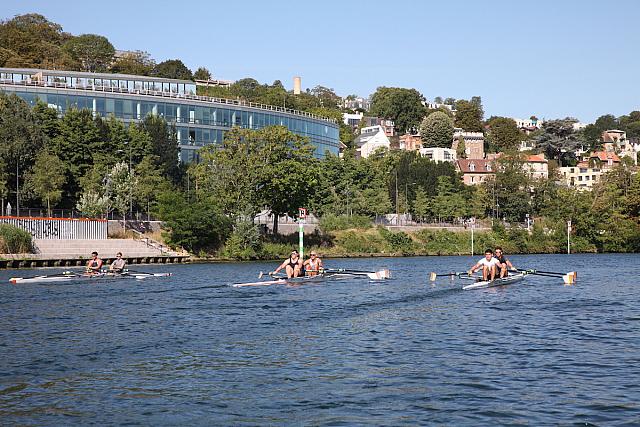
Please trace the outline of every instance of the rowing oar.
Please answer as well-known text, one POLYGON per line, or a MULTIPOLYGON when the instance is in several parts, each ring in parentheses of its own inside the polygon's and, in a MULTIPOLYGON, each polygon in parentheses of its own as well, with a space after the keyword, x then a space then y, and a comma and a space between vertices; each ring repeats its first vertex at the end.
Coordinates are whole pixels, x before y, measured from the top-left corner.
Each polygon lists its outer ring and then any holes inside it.
POLYGON ((379 280, 392 278, 391 277, 389 269, 385 269, 374 272, 370 271, 359 270, 345 269, 326 269, 323 271, 330 273, 343 273, 355 275, 363 275, 368 277, 373 280, 379 280))
POLYGON ((565 284, 573 284, 577 279, 577 272, 574 271, 565 273, 559 272, 542 271, 534 269, 527 270, 516 270, 516 271, 527 274, 537 275, 545 277, 562 278, 565 284))
POLYGON ((282 278, 287 277, 282 273, 266 272, 260 271, 258 278, 261 278, 267 275, 271 277, 282 278))
POLYGON ((468 275, 468 274, 467 270, 463 272, 455 272, 443 273, 439 274, 435 272, 431 272, 429 278, 430 276, 430 281, 436 281, 437 276, 438 277, 450 277, 453 279, 454 277, 458 277, 464 275, 468 275))

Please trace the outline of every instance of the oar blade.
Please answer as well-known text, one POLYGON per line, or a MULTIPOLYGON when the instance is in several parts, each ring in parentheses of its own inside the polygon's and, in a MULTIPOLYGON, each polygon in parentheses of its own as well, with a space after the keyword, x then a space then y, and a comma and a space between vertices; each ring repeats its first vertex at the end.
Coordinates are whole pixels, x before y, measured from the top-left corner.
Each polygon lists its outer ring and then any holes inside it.
POLYGON ((388 279, 391 277, 389 269, 384 269, 376 272, 366 273, 369 278, 373 280, 381 280, 388 279))
POLYGON ((431 272, 429 278, 431 282, 435 282, 437 278, 437 273, 435 272, 431 272))
POLYGON ((577 273, 575 272, 570 272, 565 275, 562 276, 564 283, 568 285, 571 285, 575 283, 577 278, 577 273))

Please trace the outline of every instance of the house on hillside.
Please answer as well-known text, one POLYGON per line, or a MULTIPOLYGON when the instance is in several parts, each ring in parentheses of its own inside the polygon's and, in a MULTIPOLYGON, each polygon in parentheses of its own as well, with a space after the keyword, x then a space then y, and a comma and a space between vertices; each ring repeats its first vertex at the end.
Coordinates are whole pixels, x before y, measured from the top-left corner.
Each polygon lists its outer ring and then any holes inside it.
POLYGON ((374 152, 379 149, 382 148, 390 149, 391 143, 385 132, 384 128, 381 126, 373 126, 371 127, 365 127, 361 129, 361 133, 354 141, 354 146, 356 149, 356 157, 367 158, 374 152))
POLYGON ((443 162, 456 162, 456 153, 453 149, 438 147, 426 147, 424 148, 420 148, 419 151, 420 155, 438 163, 443 162))
POLYGON ((484 144, 485 141, 483 132, 466 132, 459 128, 455 128, 452 143, 452 149, 457 153, 458 142, 461 136, 465 144, 465 157, 468 159, 485 159, 484 144))
POLYGON ((462 174, 463 181, 465 185, 477 185, 487 181, 487 180, 495 178, 495 169, 492 160, 480 159, 458 159, 456 162, 456 170, 462 174))

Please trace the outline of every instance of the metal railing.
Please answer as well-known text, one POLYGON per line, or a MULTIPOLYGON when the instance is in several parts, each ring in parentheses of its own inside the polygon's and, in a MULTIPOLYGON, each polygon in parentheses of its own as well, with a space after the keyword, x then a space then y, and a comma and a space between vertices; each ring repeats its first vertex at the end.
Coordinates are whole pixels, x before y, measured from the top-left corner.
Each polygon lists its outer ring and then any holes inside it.
POLYGON ((88 86, 80 85, 72 85, 64 83, 54 82, 26 81, 17 82, 12 80, 0 79, 0 85, 7 85, 31 87, 39 87, 82 90, 98 92, 102 92, 149 96, 178 99, 190 100, 227 105, 246 107, 268 111, 272 111, 285 113, 297 116, 305 117, 330 123, 337 124, 336 120, 306 112, 272 105, 222 98, 218 98, 189 94, 184 94, 172 92, 155 91, 142 89, 133 89, 117 87, 92 85, 88 86))

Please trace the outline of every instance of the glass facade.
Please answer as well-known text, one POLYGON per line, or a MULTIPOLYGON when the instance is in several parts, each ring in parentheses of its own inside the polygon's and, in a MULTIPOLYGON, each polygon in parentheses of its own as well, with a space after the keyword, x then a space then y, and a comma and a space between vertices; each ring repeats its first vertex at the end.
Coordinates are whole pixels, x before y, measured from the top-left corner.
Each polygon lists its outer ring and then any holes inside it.
POLYGON ((35 84, 23 84, 34 79, 32 75, 21 73, 9 73, 0 69, 0 90, 14 93, 33 106, 39 99, 62 114, 70 108, 88 109, 99 115, 106 117, 112 115, 126 122, 141 120, 149 114, 159 115, 176 126, 182 161, 187 162, 197 160, 197 150, 204 145, 222 143, 224 132, 234 126, 252 129, 258 129, 272 125, 281 125, 302 136, 306 136, 315 147, 317 157, 324 157, 326 151, 337 155, 339 151, 339 132, 337 124, 328 120, 249 106, 219 103, 214 100, 188 100, 173 96, 166 100, 163 93, 174 94, 190 90, 187 83, 180 81, 136 81, 133 76, 123 79, 89 78, 82 76, 61 76, 45 75, 35 84), (139 83, 143 92, 150 84, 162 94, 158 95, 142 94, 136 91, 139 83), (118 92, 94 90, 98 81, 103 89, 107 83, 110 88, 117 88, 118 92))

